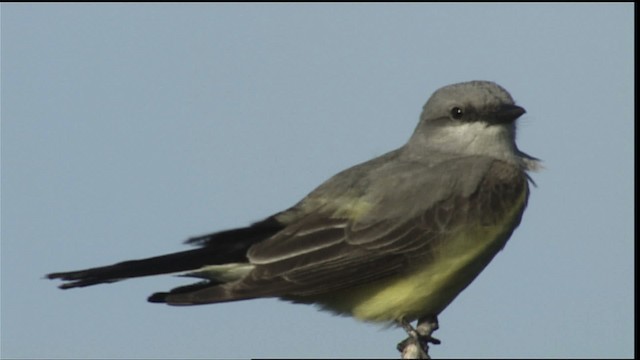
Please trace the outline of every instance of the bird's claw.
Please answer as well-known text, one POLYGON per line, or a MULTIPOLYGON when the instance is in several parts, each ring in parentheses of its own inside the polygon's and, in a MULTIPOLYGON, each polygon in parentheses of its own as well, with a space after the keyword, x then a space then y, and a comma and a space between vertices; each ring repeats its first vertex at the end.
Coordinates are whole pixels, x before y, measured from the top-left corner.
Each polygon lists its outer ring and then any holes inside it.
POLYGON ((439 345, 442 342, 438 339, 431 336, 433 332, 438 329, 438 322, 436 317, 426 317, 418 320, 418 323, 415 329, 408 321, 403 319, 399 322, 409 336, 409 337, 398 344, 397 348, 402 354, 402 359, 428 359, 430 358, 428 354, 429 344, 439 345))

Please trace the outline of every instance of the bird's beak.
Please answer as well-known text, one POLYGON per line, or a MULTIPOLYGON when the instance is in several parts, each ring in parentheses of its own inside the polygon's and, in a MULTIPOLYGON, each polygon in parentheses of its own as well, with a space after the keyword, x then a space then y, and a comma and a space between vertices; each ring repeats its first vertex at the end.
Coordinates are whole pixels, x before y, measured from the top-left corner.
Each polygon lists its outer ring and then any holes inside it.
POLYGON ((512 123, 518 118, 525 113, 527 113, 525 109, 519 106, 515 105, 503 105, 495 111, 493 119, 495 124, 507 124, 512 123))

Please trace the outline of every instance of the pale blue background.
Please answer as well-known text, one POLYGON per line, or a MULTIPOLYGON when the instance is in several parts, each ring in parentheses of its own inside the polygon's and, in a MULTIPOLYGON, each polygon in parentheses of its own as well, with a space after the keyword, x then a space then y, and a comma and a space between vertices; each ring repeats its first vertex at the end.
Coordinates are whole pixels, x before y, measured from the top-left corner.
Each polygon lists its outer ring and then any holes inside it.
POLYGON ((634 336, 633 253, 634 144, 633 81, 633 4, 346 4, 223 4, 2 4, 2 358, 398 357, 395 346, 405 336, 401 329, 384 329, 317 311, 313 307, 263 300, 179 309, 145 302, 147 294, 185 283, 184 279, 165 276, 63 292, 41 276, 49 272, 81 268, 187 249, 179 243, 189 236, 245 225, 289 206, 337 171, 400 146, 411 135, 424 101, 441 85, 476 79, 494 80, 506 87, 528 112, 520 121, 519 144, 524 151, 545 160, 546 171, 532 175, 536 182, 524 220, 503 252, 440 317, 442 344, 431 351, 433 357, 632 357, 634 336))

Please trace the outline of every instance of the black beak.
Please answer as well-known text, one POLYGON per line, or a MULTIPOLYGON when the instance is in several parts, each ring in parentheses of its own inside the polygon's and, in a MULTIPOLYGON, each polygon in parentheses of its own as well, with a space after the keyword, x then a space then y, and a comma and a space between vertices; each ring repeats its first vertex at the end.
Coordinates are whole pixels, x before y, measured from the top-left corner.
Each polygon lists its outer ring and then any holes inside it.
POLYGON ((495 124, 507 124, 512 123, 518 118, 525 113, 527 113, 525 109, 519 106, 515 105, 503 105, 495 111, 493 119, 495 124))

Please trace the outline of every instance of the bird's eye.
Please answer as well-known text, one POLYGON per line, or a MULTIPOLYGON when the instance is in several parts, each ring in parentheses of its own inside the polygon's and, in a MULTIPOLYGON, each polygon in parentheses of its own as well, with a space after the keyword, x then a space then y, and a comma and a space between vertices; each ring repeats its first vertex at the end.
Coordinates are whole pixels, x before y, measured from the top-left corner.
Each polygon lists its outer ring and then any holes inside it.
POLYGON ((451 109, 451 116, 455 119, 460 119, 462 118, 464 114, 463 110, 459 107, 455 107, 451 109))

